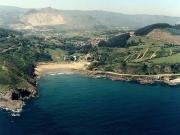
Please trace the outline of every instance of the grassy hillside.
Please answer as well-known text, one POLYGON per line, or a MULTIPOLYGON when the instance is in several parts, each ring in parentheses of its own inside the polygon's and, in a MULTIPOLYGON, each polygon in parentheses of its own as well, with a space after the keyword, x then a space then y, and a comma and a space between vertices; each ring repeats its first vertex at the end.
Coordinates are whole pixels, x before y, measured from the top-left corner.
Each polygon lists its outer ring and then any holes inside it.
POLYGON ((127 39, 125 39, 126 42, 122 45, 117 42, 116 42, 118 37, 110 39, 109 41, 103 43, 105 44, 109 43, 111 45, 107 46, 103 46, 102 48, 102 42, 98 48, 98 52, 94 53, 95 61, 91 64, 90 69, 93 70, 97 69, 99 70, 112 71, 120 73, 143 74, 150 74, 173 73, 179 73, 180 71, 180 42, 178 42, 180 38, 176 37, 179 35, 174 35, 168 31, 167 32, 167 28, 169 29, 173 28, 174 29, 176 27, 166 24, 154 24, 141 29, 136 31, 134 35, 131 35, 131 37, 127 39), (115 41, 118 45, 114 47, 111 41, 111 40, 116 39, 115 41), (176 42, 172 42, 172 41, 176 41, 176 42))
POLYGON ((64 35, 61 33, 53 33, 46 35, 36 36, 24 34, 15 31, 0 29, 0 92, 4 92, 10 89, 23 88, 25 89, 33 87, 34 81, 34 67, 37 62, 51 61, 56 62, 64 62, 87 61, 91 62, 91 65, 89 66, 89 70, 111 71, 119 73, 138 74, 164 74, 168 73, 172 74, 176 73, 180 73, 180 44, 178 41, 176 44, 171 41, 172 38, 176 39, 178 35, 171 32, 172 29, 179 30, 179 26, 171 26, 163 23, 163 26, 157 27, 159 24, 152 28, 152 25, 147 27, 140 30, 141 35, 132 32, 130 33, 123 33, 120 31, 102 31, 98 33, 78 33, 78 39, 76 33, 71 33, 64 35), (164 40, 163 36, 159 32, 164 33, 162 34, 167 36, 164 40))
MULTIPOLYGON (((18 88, 25 89, 29 89, 33 87, 34 83, 33 77, 34 67, 37 61, 41 60, 45 61, 46 60, 51 60, 50 56, 43 51, 40 47, 34 45, 32 41, 32 37, 26 38, 22 36, 22 35, 10 30, 6 30, 2 29, 0 33, 1 33, 1 37, 5 40, 1 41, 0 48, 0 91, 4 91, 8 89, 14 89, 18 88)), ((36 39, 34 37, 34 43, 36 39)))
POLYGON ((163 64, 165 63, 166 64, 173 64, 180 63, 180 53, 175 54, 170 56, 165 57, 157 58, 151 61, 154 63, 163 64))
POLYGON ((161 23, 157 24, 153 24, 139 29, 135 31, 135 34, 141 36, 147 35, 149 33, 155 29, 171 28, 172 26, 166 23, 161 23))

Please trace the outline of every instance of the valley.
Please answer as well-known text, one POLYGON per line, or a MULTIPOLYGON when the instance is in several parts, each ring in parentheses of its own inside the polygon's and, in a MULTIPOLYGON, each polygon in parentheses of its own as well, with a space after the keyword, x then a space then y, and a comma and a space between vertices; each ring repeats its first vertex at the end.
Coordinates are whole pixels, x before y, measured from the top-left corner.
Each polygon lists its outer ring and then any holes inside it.
MULTIPOLYGON (((134 25, 132 28, 130 22, 124 27, 125 23, 119 22, 122 14, 112 13, 100 11, 85 11, 87 12, 78 11, 74 12, 70 11, 62 11, 50 8, 46 8, 44 9, 28 10, 22 9, 17 13, 22 15, 21 16, 17 16, 12 24, 2 23, 0 31, 0 107, 16 111, 22 108, 26 100, 38 95, 37 89, 37 76, 50 71, 51 72, 60 70, 78 70, 89 76, 97 78, 109 78, 113 80, 130 81, 134 81, 142 84, 163 83, 171 85, 175 85, 179 84, 180 72, 180 43, 179 39, 180 28, 179 24, 175 24, 180 18, 171 18, 165 17, 164 20, 159 15, 156 20, 151 19, 154 24, 150 23, 146 27, 146 23, 138 23, 138 26, 134 25), (111 19, 112 15, 113 17, 112 23, 106 20, 111 19), (94 20, 94 18, 99 18, 98 23, 94 20), (28 27, 31 29, 24 29, 23 27, 28 27), (38 68, 40 73, 36 73, 38 68), (141 24, 145 27, 140 28, 141 24), (157 23, 160 21, 164 23, 157 23)), ((0 13, 0 18, 2 17, 0 13)), ((138 17, 143 17, 139 15, 138 17)))

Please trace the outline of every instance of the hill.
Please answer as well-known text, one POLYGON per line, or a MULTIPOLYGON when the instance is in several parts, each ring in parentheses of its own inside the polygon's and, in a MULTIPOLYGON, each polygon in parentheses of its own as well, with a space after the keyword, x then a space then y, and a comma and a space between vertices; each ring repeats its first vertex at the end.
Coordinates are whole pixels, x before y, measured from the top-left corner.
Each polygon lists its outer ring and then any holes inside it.
POLYGON ((138 74, 150 74, 173 73, 180 73, 180 63, 179 59, 180 51, 180 36, 172 31, 172 30, 177 32, 179 29, 177 25, 171 25, 162 23, 160 24, 153 24, 137 30, 134 35, 131 31, 131 33, 122 34, 117 36, 117 34, 113 37, 106 41, 101 41, 99 44, 98 52, 95 53, 94 56, 96 60, 89 69, 95 69, 107 71, 112 71, 117 73, 138 74))
POLYGON ((142 36, 146 35, 155 29, 171 28, 172 28, 172 26, 166 23, 157 23, 159 24, 154 24, 147 26, 146 26, 135 31, 135 34, 138 35, 142 36))
POLYGON ((120 29, 124 30, 131 29, 135 29, 140 28, 144 26, 156 23, 162 23, 177 24, 180 22, 180 18, 178 17, 161 16, 151 15, 130 15, 118 13, 103 11, 83 11, 59 10, 51 8, 35 9, 25 9, 14 7, 6 7, 0 6, 0 25, 3 27, 7 28, 7 27, 15 29, 35 29, 42 30, 43 27, 45 30, 49 29, 70 30, 99 30, 120 29))
POLYGON ((36 62, 41 60, 45 61, 47 60, 51 60, 50 56, 44 52, 39 47, 35 46, 33 46, 38 38, 29 37, 25 38, 21 33, 15 31, 3 29, 0 29, 0 107, 4 106, 3 107, 11 109, 15 111, 17 111, 17 109, 21 109, 22 105, 23 105, 23 101, 31 97, 34 97, 37 93, 36 89, 35 87, 36 83, 34 79, 34 67, 36 62), (6 106, 3 105, 6 104, 6 106))
MULTIPOLYGON (((50 62, 67 63, 83 61, 91 63, 88 68, 88 72, 96 73, 109 73, 121 80, 132 80, 149 83, 156 82, 154 81, 169 82, 167 80, 175 78, 180 75, 180 46, 178 34, 179 29, 179 25, 159 24, 154 24, 140 29, 143 34, 139 35, 133 32, 128 31, 124 32, 118 30, 112 31, 78 32, 48 32, 41 35, 33 35, 29 34, 29 31, 23 33, 8 29, 0 29, 0 107, 5 104, 9 104, 3 108, 18 109, 22 107, 20 106, 14 107, 14 104, 23 105, 24 100, 34 96, 37 94, 36 87, 36 81, 34 73, 34 69, 38 62, 50 62)), ((27 15, 36 13, 37 11, 31 10, 27 15)), ((56 13, 60 11, 52 10, 56 13)))

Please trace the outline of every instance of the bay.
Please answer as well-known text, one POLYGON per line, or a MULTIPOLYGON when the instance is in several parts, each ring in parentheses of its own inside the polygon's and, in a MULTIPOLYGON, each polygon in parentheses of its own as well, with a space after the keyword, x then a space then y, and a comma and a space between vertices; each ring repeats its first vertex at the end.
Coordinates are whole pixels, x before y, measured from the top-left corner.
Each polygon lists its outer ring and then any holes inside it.
POLYGON ((28 101, 21 114, 19 117, 12 117, 10 112, 7 112, 3 110, 0 111, 0 135, 77 135, 180 135, 180 86, 170 86, 161 84, 147 85, 142 85, 134 83, 125 82, 108 80, 109 79, 96 79, 74 74, 60 74, 58 75, 43 75, 38 82, 39 97, 28 101))

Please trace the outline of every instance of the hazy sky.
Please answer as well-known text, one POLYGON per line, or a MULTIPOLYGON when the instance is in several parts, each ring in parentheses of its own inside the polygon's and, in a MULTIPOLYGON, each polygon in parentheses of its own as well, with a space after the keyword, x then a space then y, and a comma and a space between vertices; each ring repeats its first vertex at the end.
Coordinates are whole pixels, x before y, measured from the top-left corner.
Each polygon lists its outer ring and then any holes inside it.
POLYGON ((47 7, 51 7, 59 9, 68 9, 72 10, 76 9, 81 10, 105 10, 118 12, 132 14, 148 14, 177 16, 180 16, 180 0, 0 0, 0 5, 8 5, 20 7, 31 8, 47 7))

